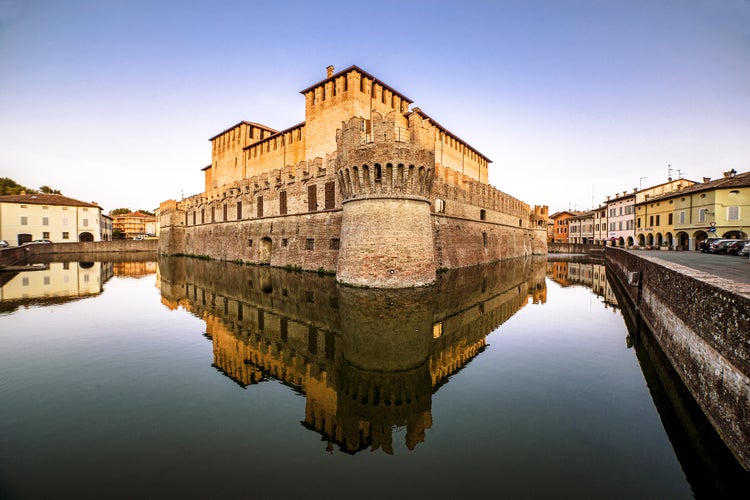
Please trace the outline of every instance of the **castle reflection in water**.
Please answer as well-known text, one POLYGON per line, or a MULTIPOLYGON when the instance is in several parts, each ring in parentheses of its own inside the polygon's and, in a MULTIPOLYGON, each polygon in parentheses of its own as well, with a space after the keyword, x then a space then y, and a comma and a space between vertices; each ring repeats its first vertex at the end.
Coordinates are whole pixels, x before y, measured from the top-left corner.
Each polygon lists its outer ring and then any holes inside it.
POLYGON ((491 265, 443 272, 433 287, 399 290, 376 290, 340 286, 329 276, 187 258, 160 258, 159 275, 163 303, 171 309, 182 307, 206 321, 206 334, 213 342, 214 366, 244 388, 273 378, 293 388, 306 396, 305 426, 321 434, 330 451, 335 446, 351 454, 368 448, 393 453, 393 429, 406 430, 405 445, 410 450, 423 440, 432 423, 431 410, 432 394, 485 348, 487 335, 528 304, 545 304, 547 257, 516 259, 491 265))

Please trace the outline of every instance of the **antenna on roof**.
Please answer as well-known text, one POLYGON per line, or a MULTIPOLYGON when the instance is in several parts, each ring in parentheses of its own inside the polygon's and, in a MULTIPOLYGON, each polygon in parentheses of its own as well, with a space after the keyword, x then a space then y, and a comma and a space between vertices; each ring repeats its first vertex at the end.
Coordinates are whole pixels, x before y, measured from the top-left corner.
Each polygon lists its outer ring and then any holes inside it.
POLYGON ((672 171, 671 164, 668 164, 668 181, 672 181, 672 171))
POLYGON ((684 174, 686 173, 684 173, 679 169, 677 169, 678 177, 678 179, 682 179, 684 174))
POLYGON ((640 177, 639 184, 639 190, 642 189, 642 184, 643 180, 647 179, 646 178, 645 175, 644 177, 640 177))

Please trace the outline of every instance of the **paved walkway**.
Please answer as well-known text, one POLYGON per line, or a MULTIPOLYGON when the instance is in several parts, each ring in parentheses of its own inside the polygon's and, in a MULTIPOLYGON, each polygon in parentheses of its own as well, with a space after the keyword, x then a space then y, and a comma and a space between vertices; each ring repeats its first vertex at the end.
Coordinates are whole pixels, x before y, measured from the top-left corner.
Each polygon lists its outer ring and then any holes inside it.
POLYGON ((632 252, 642 255, 662 259, 688 267, 723 278, 750 285, 750 260, 746 255, 745 257, 729 255, 706 254, 696 251, 670 251, 638 250, 632 252))

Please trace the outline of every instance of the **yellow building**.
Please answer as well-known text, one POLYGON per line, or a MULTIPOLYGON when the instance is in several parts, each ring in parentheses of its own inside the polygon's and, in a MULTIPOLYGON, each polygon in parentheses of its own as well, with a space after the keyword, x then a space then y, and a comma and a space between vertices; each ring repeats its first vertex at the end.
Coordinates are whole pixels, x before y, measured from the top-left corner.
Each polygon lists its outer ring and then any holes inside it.
POLYGON ((723 178, 712 181, 706 177, 703 182, 680 187, 676 190, 657 197, 647 197, 636 205, 636 234, 638 245, 668 249, 697 250, 700 243, 709 237, 717 237, 747 239, 747 227, 750 226, 750 172, 739 174, 733 170, 724 173, 723 178))
POLYGON ((100 207, 95 203, 85 202, 57 194, 33 193, 23 194, 0 196, 0 239, 8 241, 12 245, 19 245, 36 240, 48 240, 53 242, 101 241, 103 220, 100 207))

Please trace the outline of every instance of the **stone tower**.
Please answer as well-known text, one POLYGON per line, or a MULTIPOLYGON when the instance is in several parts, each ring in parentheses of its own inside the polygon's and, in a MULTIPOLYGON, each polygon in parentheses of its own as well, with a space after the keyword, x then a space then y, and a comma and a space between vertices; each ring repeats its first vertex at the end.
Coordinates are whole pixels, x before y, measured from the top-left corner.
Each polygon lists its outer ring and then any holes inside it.
POLYGON ((430 285, 435 281, 436 269, 430 211, 430 197, 435 165, 434 151, 428 130, 422 127, 420 117, 411 114, 407 128, 397 126, 395 110, 384 117, 375 111, 370 120, 353 117, 337 131, 336 174, 343 198, 343 210, 337 276, 339 283, 380 288, 401 288, 430 285))

